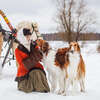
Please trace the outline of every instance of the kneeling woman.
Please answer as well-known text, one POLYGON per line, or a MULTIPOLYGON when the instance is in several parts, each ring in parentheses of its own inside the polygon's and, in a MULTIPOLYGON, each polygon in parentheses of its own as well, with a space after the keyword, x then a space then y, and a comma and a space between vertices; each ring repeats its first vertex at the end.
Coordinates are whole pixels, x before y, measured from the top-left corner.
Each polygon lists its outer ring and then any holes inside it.
POLYGON ((19 66, 18 67, 17 76, 15 80, 18 82, 18 89, 20 90, 28 93, 29 92, 35 91, 38 92, 48 92, 50 91, 47 81, 45 72, 43 66, 39 63, 41 62, 39 62, 42 56, 41 57, 41 53, 39 53, 38 47, 35 43, 34 41, 32 44, 30 37, 31 39, 31 33, 29 29, 24 28, 22 31, 23 38, 20 39, 20 43, 22 44, 19 44, 15 51, 16 60, 17 60, 19 66))

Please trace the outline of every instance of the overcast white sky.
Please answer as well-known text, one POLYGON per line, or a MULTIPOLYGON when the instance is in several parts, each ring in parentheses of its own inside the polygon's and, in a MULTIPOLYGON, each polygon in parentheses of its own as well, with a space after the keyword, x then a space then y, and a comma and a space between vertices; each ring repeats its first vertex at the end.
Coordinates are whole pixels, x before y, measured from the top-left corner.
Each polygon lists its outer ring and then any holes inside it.
MULTIPOLYGON (((6 14, 10 20, 11 22, 14 26, 19 22, 25 20, 32 20, 38 22, 39 26, 41 32, 55 32, 56 30, 56 24, 53 19, 55 14, 55 5, 54 1, 56 0, 0 0, 0 9, 2 9, 6 14)), ((98 18, 100 18, 100 0, 86 0, 86 3, 87 1, 89 7, 97 13, 98 18)), ((97 26, 97 31, 99 31, 100 32, 99 26, 97 26)), ((4 24, 3 20, 0 20, 1 23, 4 24)), ((100 19, 98 19, 98 22, 100 22, 100 19)), ((0 19, 2 19, 1 16, 0 19)))

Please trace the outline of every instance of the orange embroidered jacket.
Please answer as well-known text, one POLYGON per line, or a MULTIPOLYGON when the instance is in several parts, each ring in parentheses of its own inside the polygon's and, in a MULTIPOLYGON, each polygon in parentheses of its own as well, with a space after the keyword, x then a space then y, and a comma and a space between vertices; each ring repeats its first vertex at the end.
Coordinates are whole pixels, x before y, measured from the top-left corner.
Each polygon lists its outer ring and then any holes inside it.
MULTIPOLYGON (((18 63, 17 77, 22 77, 28 74, 29 70, 25 67, 22 61, 24 59, 28 57, 29 55, 25 52, 24 53, 25 50, 24 49, 26 48, 22 48, 22 50, 21 50, 18 48, 16 48, 15 53, 16 59, 18 63), (23 51, 23 50, 24 50, 24 51, 23 51)), ((39 63, 38 62, 35 66, 35 68, 38 68, 44 70, 43 66, 39 63)), ((27 52, 27 49, 26 50, 27 52)), ((34 66, 33 67, 34 69, 34 66)))

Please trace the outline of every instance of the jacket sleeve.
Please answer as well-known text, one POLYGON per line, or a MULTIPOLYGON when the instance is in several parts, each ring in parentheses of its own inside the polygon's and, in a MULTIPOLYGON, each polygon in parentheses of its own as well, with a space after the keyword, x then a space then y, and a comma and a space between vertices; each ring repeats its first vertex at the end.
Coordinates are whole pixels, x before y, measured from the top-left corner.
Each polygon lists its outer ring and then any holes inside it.
POLYGON ((16 48, 15 53, 16 59, 18 63, 20 66, 24 66, 25 69, 29 70, 33 68, 35 64, 37 64, 37 63, 34 58, 34 60, 33 61, 32 57, 28 56, 26 56, 17 49, 16 48))
POLYGON ((16 49, 15 52, 16 59, 19 65, 22 65, 22 60, 25 58, 21 56, 22 54, 18 51, 20 50, 16 49))
POLYGON ((30 52, 30 56, 22 60, 23 63, 25 67, 29 70, 35 67, 36 67, 36 66, 39 62, 40 60, 41 62, 42 56, 42 55, 40 51, 39 52, 38 48, 34 48, 32 52, 30 52))

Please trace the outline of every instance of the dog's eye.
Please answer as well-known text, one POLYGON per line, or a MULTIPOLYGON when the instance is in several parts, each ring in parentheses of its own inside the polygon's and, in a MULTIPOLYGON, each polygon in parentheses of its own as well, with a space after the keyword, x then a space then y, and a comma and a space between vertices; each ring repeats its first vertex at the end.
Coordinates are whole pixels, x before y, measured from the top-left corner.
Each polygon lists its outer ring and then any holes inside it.
POLYGON ((78 46, 76 44, 73 46, 78 46))

